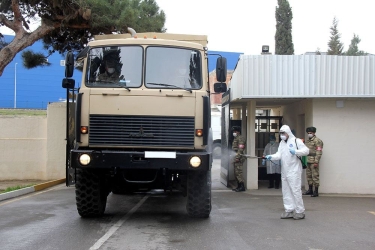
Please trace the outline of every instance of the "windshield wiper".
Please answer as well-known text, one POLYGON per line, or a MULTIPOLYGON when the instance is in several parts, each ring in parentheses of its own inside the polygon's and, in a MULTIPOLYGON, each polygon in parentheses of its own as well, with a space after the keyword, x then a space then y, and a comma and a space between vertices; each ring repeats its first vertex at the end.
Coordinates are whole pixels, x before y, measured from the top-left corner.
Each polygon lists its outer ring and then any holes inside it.
POLYGON ((100 80, 95 82, 99 82, 112 83, 120 87, 124 88, 130 92, 131 90, 131 89, 125 86, 118 82, 113 81, 100 80))
POLYGON ((174 87, 178 89, 182 89, 187 91, 191 93, 192 93, 192 90, 187 88, 180 87, 175 85, 168 84, 158 83, 147 83, 145 84, 154 85, 168 87, 174 87))
POLYGON ((121 85, 120 83, 114 82, 115 84, 119 86, 124 88, 130 92, 132 90, 124 85, 121 85))

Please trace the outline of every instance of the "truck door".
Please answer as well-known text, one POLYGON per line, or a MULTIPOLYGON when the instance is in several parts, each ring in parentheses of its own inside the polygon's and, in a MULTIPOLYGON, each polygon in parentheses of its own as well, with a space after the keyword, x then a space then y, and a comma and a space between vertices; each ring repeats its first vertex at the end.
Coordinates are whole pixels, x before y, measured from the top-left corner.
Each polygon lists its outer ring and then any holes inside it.
POLYGON ((220 180, 224 185, 228 187, 229 183, 229 179, 230 159, 230 151, 231 145, 229 145, 230 133, 230 89, 222 95, 222 108, 221 113, 222 111, 221 118, 222 116, 221 123, 222 121, 221 128, 221 149, 222 147, 221 163, 220 180))

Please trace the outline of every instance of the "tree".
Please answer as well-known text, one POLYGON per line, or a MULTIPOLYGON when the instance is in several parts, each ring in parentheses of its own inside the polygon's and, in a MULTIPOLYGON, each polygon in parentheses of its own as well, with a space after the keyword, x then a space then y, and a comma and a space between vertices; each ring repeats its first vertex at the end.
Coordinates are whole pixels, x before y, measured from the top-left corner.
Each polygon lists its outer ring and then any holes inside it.
POLYGON ((341 55, 343 50, 343 43, 340 41, 341 35, 338 30, 337 25, 338 27, 338 21, 335 16, 332 23, 332 25, 330 28, 330 34, 331 34, 329 43, 328 44, 328 49, 327 54, 330 55, 341 55))
POLYGON ((0 50, 8 44, 9 43, 6 43, 2 34, 0 32, 0 50))
POLYGON ((353 35, 353 39, 352 37, 351 43, 348 50, 345 54, 345 55, 352 56, 356 56, 367 55, 367 53, 363 51, 359 51, 358 46, 361 40, 358 35, 354 34, 353 35))
MULTIPOLYGON (((155 0, 9 0, 0 2, 0 26, 6 26, 15 32, 15 37, 11 42, 0 50, 0 77, 4 69, 14 58, 16 54, 40 40, 44 42, 44 47, 48 52, 47 57, 54 52, 58 52, 62 54, 68 50, 79 51, 84 47, 93 36, 97 34, 126 33, 130 26, 138 32, 164 32, 165 15, 163 11, 159 11, 159 8, 155 0), (40 25, 35 31, 30 31, 30 22, 38 18, 40 19, 40 25)), ((23 53, 24 65, 29 68, 46 65, 44 60, 40 60, 40 54, 31 53, 23 53)))
POLYGON ((289 4, 288 0, 278 0, 278 7, 276 7, 275 15, 276 19, 276 23, 275 46, 275 54, 284 55, 294 55, 294 47, 292 39, 292 21, 291 23, 293 17, 292 10, 289 4))

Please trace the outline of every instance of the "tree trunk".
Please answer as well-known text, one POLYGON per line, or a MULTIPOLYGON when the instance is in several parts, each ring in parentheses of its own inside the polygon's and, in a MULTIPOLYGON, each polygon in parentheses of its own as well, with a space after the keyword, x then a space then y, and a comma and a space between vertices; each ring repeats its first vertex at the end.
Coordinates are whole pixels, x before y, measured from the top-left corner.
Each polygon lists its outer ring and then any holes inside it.
POLYGON ((19 52, 35 43, 37 41, 43 38, 47 34, 57 28, 52 25, 48 25, 42 22, 41 26, 34 31, 29 33, 22 29, 17 30, 14 39, 6 46, 0 51, 0 77, 1 77, 5 68, 15 57, 19 52))

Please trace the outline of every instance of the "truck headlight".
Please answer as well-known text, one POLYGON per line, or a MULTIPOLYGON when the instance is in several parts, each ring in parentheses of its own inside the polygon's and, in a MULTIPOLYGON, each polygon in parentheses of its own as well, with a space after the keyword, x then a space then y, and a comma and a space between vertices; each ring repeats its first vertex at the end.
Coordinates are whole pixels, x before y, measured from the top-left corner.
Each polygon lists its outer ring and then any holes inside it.
POLYGON ((201 160, 198 156, 194 156, 190 158, 190 165, 195 168, 199 167, 201 164, 201 160))
POLYGON ((79 157, 79 161, 81 165, 85 166, 89 164, 91 160, 91 157, 87 154, 83 154, 79 157))

